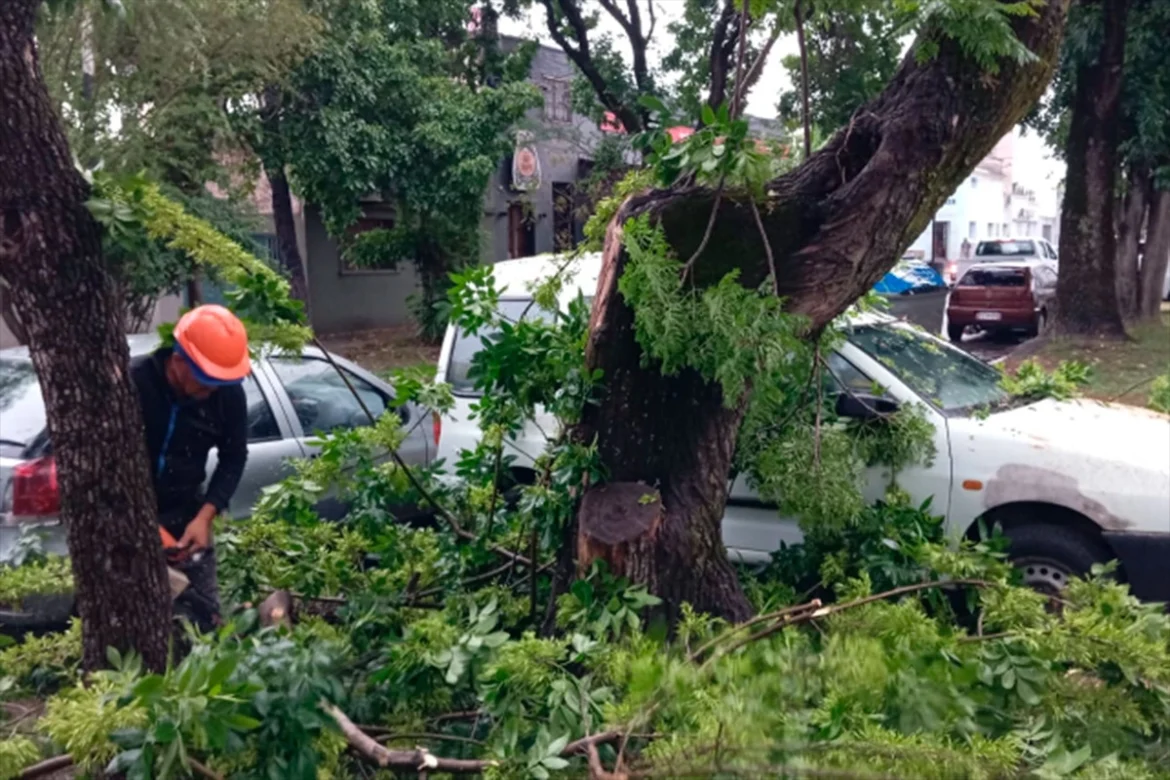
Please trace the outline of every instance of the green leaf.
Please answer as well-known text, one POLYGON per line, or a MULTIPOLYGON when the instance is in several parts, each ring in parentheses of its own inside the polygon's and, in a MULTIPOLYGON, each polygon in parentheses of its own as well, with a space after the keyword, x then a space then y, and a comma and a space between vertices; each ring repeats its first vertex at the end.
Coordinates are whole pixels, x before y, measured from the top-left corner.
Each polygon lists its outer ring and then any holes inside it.
POLYGON ((174 723, 169 720, 161 720, 156 723, 152 732, 152 737, 155 742, 161 744, 166 744, 175 740, 178 735, 178 730, 174 723))
POLYGON ((638 100, 639 104, 650 111, 662 116, 666 116, 668 112, 667 108, 663 102, 656 96, 647 94, 640 96, 638 100))
POLYGON ((709 126, 716 124, 716 114, 709 104, 704 103, 701 109, 701 120, 704 125, 709 126))
POLYGON ((256 719, 241 713, 232 713, 224 719, 227 726, 236 731, 249 731, 254 730, 263 725, 262 721, 256 719))
POLYGON ((541 765, 550 770, 554 771, 564 769, 569 765, 569 761, 558 756, 550 756, 545 758, 541 761, 541 765))
POLYGON ((165 678, 159 675, 150 675, 140 680, 134 687, 132 691, 132 695, 140 699, 145 700, 153 699, 160 695, 164 688, 166 683, 165 678))
POLYGON ((546 756, 559 756, 569 742, 569 735, 565 734, 557 738, 550 742, 546 750, 546 756))
POLYGON ((1019 679, 1016 684, 1016 690, 1021 699, 1027 704, 1034 706, 1040 703, 1041 699, 1030 684, 1023 679, 1019 679))

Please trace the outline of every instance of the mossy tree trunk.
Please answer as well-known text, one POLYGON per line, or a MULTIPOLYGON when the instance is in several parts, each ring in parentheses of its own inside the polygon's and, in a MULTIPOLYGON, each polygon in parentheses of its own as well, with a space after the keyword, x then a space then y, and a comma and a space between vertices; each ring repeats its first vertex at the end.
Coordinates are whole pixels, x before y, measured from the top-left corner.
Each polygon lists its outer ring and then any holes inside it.
POLYGON ((1150 191, 1152 183, 1150 170, 1144 166, 1132 166, 1128 171, 1126 193, 1120 204, 1117 231, 1116 287, 1121 315, 1124 320, 1129 321, 1137 318, 1139 310, 1139 291, 1140 283, 1139 260, 1139 247, 1143 227, 1146 221, 1150 191))
POLYGON ((1139 318, 1153 320, 1160 317, 1168 267, 1170 267, 1170 189, 1154 190, 1150 206, 1145 248, 1141 269, 1140 283, 1139 318))
MULTIPOLYGON (((854 114, 851 122, 798 169, 771 182, 760 212, 777 267, 778 287, 793 312, 806 316, 815 332, 843 312, 889 270, 957 185, 1034 104, 1050 80, 1065 24, 1068 0, 1055 0, 1040 8, 1036 17, 1016 21, 1017 35, 1037 57, 1030 63, 1005 62, 993 78, 948 40, 940 40, 938 56, 920 64, 911 51, 884 92, 854 114)), ((634 336, 633 313, 616 288, 627 258, 621 247, 621 225, 632 216, 649 213, 663 228, 678 257, 688 259, 699 245, 716 193, 704 188, 678 188, 641 194, 627 201, 609 228, 586 354, 590 367, 604 371, 604 394, 599 405, 589 407, 575 433, 583 442, 595 439, 610 482, 642 484, 658 491, 663 509, 650 528, 657 540, 649 560, 630 560, 633 551, 647 548, 623 537, 620 570, 634 572, 674 609, 682 602, 736 621, 751 612, 721 543, 720 528, 735 442, 748 398, 724 399, 719 387, 688 371, 669 378, 644 360, 634 336)), ((710 241, 694 267, 698 285, 711 284, 736 268, 744 285, 755 288, 770 274, 765 249, 744 196, 725 192, 710 241)), ((613 514, 612 500, 585 500, 577 516, 578 534, 607 524, 597 513, 613 514)), ((607 547, 573 539, 574 548, 603 558, 607 547)))
POLYGON ((1067 171, 1060 232, 1060 272, 1057 289, 1057 308, 1054 329, 1057 334, 1124 338, 1125 330, 1117 288, 1117 257, 1114 212, 1126 27, 1128 0, 1104 0, 1098 5, 1104 31, 1093 62, 1078 67, 1066 151, 1067 171))
POLYGON ((124 309, 112 272, 103 264, 99 228, 84 206, 88 188, 73 164, 63 131, 44 85, 37 58, 33 29, 40 0, 4 0, 0 5, 0 197, 0 268, 13 308, 21 320, 44 396, 49 430, 59 474, 61 518, 66 527, 83 635, 84 666, 89 670, 105 666, 108 648, 137 651, 152 670, 164 668, 168 650, 171 600, 156 523, 155 502, 138 399, 129 375, 124 309))

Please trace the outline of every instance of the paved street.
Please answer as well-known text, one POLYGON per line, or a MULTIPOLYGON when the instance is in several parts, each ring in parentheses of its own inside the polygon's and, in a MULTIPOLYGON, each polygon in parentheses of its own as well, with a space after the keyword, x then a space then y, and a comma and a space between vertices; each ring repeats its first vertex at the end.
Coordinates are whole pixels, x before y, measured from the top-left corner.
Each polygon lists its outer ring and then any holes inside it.
MULTIPOLYGON (((943 290, 909 295, 889 296, 890 312, 895 317, 904 318, 937 335, 941 335, 942 320, 947 291, 943 290)), ((986 334, 976 334, 965 337, 962 347, 984 361, 991 362, 1004 358, 1025 341, 1022 337, 1013 335, 993 336, 986 334)))

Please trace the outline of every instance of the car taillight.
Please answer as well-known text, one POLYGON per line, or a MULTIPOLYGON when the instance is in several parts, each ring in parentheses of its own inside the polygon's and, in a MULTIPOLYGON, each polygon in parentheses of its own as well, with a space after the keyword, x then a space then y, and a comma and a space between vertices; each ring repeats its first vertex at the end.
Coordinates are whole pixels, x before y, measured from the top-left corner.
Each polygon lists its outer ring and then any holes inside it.
POLYGON ((440 440, 442 428, 442 418, 437 412, 432 412, 433 437, 434 443, 437 447, 440 440))
POLYGON ((60 498, 55 460, 52 455, 22 463, 13 468, 11 482, 12 495, 11 514, 18 518, 35 518, 56 516, 60 509, 60 498))

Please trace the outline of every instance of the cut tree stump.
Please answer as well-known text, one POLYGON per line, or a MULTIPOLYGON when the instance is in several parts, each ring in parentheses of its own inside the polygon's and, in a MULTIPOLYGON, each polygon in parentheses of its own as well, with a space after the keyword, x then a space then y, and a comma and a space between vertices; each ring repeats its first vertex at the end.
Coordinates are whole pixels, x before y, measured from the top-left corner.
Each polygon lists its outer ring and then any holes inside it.
POLYGON ((651 562, 655 559, 659 532, 665 512, 659 491, 641 482, 613 482, 590 487, 584 495, 579 516, 581 520, 578 535, 578 562, 585 570, 597 559, 604 560, 613 574, 648 586, 652 593, 656 583, 652 582, 656 568, 651 562))

